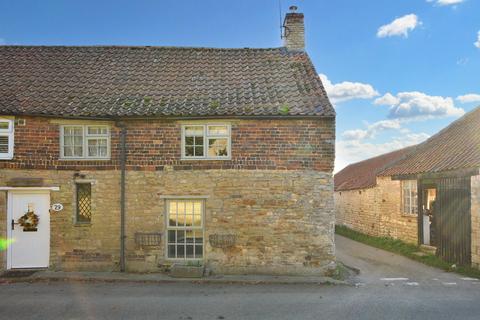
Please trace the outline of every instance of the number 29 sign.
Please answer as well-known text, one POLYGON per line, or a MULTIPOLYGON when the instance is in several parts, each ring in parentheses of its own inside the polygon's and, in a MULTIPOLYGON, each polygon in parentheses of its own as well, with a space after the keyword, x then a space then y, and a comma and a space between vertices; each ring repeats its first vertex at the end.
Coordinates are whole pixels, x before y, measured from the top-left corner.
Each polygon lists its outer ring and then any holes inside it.
POLYGON ((63 210, 63 205, 59 203, 55 203, 54 205, 53 203, 51 207, 52 211, 58 212, 62 210, 63 210))

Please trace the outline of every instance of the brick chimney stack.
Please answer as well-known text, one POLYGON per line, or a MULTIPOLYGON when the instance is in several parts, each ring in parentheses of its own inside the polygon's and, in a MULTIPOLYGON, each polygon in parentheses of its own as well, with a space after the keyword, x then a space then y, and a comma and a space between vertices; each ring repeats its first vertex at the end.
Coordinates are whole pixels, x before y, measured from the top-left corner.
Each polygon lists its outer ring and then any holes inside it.
POLYGON ((288 50, 295 51, 305 51, 305 36, 304 17, 303 13, 297 13, 297 6, 292 6, 289 8, 290 12, 286 14, 283 25, 283 35, 284 45, 288 50))

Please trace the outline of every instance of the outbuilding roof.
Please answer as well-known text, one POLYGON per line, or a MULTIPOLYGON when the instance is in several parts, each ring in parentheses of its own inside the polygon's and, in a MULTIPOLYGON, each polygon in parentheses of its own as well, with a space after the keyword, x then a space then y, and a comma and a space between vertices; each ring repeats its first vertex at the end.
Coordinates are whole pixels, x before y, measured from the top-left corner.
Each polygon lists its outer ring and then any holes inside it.
POLYGON ((412 151, 416 147, 412 146, 398 150, 375 157, 349 165, 334 175, 334 185, 335 191, 342 191, 370 188, 376 186, 376 175, 390 165, 403 158, 412 151))
POLYGON ((409 175, 425 173, 431 173, 462 169, 480 168, 480 107, 477 107, 436 134, 417 146, 414 152, 404 159, 395 163, 395 165, 383 170, 379 175, 385 176, 404 175, 409 175))
POLYGON ((107 46, 73 47, 59 46, 0 46, 0 114, 23 115, 41 115, 71 117, 133 117, 157 116, 190 117, 219 116, 309 116, 334 117, 335 113, 316 71, 306 53, 289 51, 285 48, 257 49, 232 49, 165 47, 129 47, 107 46))

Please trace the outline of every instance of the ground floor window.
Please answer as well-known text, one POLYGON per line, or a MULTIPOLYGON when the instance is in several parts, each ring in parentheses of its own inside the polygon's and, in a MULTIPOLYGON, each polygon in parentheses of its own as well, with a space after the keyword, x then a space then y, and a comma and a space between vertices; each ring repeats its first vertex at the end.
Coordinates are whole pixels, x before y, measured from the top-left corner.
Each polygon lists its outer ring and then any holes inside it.
POLYGON ((417 191, 417 181, 415 180, 404 180, 406 181, 402 181, 402 198, 403 203, 402 205, 404 214, 416 215, 418 210, 417 205, 418 198, 417 191))
POLYGON ((76 223, 91 223, 91 183, 76 183, 76 223))
POLYGON ((201 259, 203 256, 203 228, 204 204, 203 200, 167 200, 167 217, 167 257, 173 259, 201 259))

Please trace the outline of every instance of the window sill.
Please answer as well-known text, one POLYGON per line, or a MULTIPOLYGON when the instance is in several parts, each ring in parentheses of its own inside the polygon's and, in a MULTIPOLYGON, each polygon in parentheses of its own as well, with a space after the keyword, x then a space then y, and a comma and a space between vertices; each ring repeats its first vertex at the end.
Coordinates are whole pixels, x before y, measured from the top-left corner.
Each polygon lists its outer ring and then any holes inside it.
POLYGON ((0 157, 0 161, 5 160, 12 160, 13 158, 13 156, 9 157, 0 157))
POLYGON ((418 214, 408 214, 402 213, 401 215, 402 217, 413 218, 418 218, 418 214))

